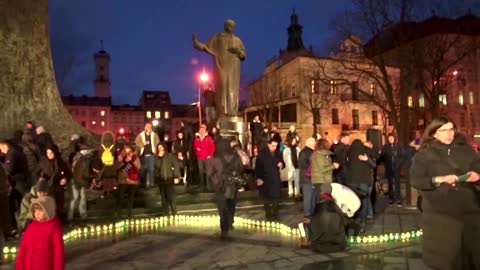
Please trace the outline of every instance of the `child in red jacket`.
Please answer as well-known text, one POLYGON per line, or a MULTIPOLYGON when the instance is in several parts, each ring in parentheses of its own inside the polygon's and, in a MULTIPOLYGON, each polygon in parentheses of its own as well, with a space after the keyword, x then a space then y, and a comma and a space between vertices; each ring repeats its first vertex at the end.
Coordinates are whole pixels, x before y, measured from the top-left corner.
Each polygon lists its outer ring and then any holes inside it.
POLYGON ((64 248, 62 227, 58 217, 55 216, 55 201, 49 196, 32 200, 31 210, 34 220, 27 227, 21 239, 16 261, 15 270, 27 270, 31 269, 44 270, 64 270, 64 248))

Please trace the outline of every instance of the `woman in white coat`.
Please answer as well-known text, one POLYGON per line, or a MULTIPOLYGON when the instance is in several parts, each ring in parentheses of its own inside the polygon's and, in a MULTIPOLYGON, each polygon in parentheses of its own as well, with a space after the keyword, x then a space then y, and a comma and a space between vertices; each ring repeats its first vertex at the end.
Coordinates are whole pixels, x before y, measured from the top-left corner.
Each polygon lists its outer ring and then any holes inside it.
POLYGON ((287 170, 288 180, 288 191, 289 197, 293 197, 297 198, 300 197, 299 171, 299 165, 298 160, 299 154, 301 150, 299 146, 298 147, 298 142, 296 138, 292 138, 290 142, 287 142, 289 146, 285 148, 283 152, 283 158, 286 165, 285 169, 287 170))

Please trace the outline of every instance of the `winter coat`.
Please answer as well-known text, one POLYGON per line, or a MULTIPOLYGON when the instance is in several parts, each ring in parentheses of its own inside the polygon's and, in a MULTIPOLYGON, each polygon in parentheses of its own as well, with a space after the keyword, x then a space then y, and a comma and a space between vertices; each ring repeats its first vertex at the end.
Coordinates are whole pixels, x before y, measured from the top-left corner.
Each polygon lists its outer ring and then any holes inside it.
POLYGON ((38 197, 35 185, 34 187, 31 188, 30 192, 25 195, 22 199, 20 207, 20 213, 18 218, 18 222, 21 227, 23 228, 27 225, 28 221, 32 220, 32 214, 30 210, 30 208, 32 200, 37 199, 38 197))
POLYGON ((37 167, 41 156, 38 146, 33 143, 22 143, 21 146, 27 162, 28 166, 29 172, 33 172, 37 167))
MULTIPOLYGON (((468 235, 464 235, 465 226, 476 227, 477 235, 480 228, 480 184, 476 183, 459 183, 454 187, 447 184, 436 185, 432 182, 434 177, 453 174, 459 176, 471 171, 480 172, 480 159, 466 142, 465 138, 458 135, 450 145, 444 144, 438 141, 423 144, 414 157, 410 171, 410 177, 411 185, 421 191, 423 199, 422 203, 423 213, 423 257, 426 264, 431 267, 441 269, 462 269, 459 265, 454 263, 455 257, 462 249, 462 243, 468 235)), ((472 250, 480 250, 480 243, 477 236, 476 245, 472 250)))
POLYGON ((78 152, 77 156, 79 156, 77 161, 76 159, 78 158, 72 158, 73 164, 73 184, 77 187, 82 187, 86 188, 90 187, 90 186, 92 179, 96 178, 97 176, 91 169, 90 165, 92 156, 90 155, 84 155, 78 152))
POLYGON ((36 137, 35 141, 39 148, 39 150, 42 156, 44 156, 46 153, 47 147, 50 147, 55 144, 54 143, 52 136, 49 134, 51 133, 43 132, 39 134, 36 137))
POLYGON ((256 161, 255 172, 256 179, 260 179, 263 180, 263 185, 259 187, 260 193, 263 197, 268 199, 272 198, 280 198, 281 194, 281 187, 282 185, 280 175, 280 170, 277 165, 280 161, 282 164, 282 168, 286 166, 282 158, 282 156, 278 151, 270 152, 269 149, 265 149, 259 153, 256 161))
MULTIPOLYGON (((292 150, 290 147, 286 147, 283 152, 283 159, 285 163, 285 169, 290 173, 292 173, 297 169, 298 169, 298 163, 299 154, 301 150, 300 147, 297 146, 295 150, 296 150, 297 168, 295 167, 292 158, 292 150)), ((291 178, 289 177, 288 177, 289 179, 291 178)))
POLYGON ((346 240, 346 230, 345 232, 346 221, 343 214, 334 201, 330 199, 316 205, 315 209, 315 213, 311 218, 310 226, 311 230, 311 249, 316 252, 326 253, 333 252, 338 252, 346 249, 347 245, 346 240))
POLYGON ((209 158, 212 157, 215 152, 215 145, 213 140, 210 136, 206 135, 203 139, 198 136, 195 138, 194 143, 194 149, 196 156, 198 160, 204 160, 209 158))
POLYGON ((13 188, 14 188, 22 194, 28 192, 30 185, 28 175, 29 170, 26 158, 24 154, 20 151, 12 147, 8 147, 10 148, 6 154, 4 164, 6 173, 10 176, 11 180, 11 184, 13 188))
POLYGON ((337 178, 345 178, 346 176, 346 170, 347 152, 349 145, 344 144, 340 141, 338 144, 333 147, 333 154, 334 152, 333 158, 333 162, 335 162, 339 163, 340 167, 336 170, 335 171, 337 178))
POLYGON ((299 156, 299 174, 300 184, 311 184, 311 177, 306 175, 306 171, 311 161, 310 160, 314 150, 306 146, 300 151, 299 156))
POLYGON ((325 150, 319 150, 321 151, 316 151, 312 153, 311 160, 311 184, 333 183, 333 173, 334 167, 331 158, 332 152, 325 150))
POLYGON ((38 203, 44 210, 47 214, 49 220, 42 222, 32 221, 26 229, 21 239, 16 259, 15 270, 29 270, 33 269, 38 270, 62 270, 65 268, 64 257, 64 247, 62 227, 60 221, 55 215, 55 203, 53 199, 49 197, 45 197, 33 201, 33 203, 38 203))
POLYGON ((364 146, 360 140, 354 140, 347 152, 346 170, 347 184, 350 185, 364 184, 373 185, 373 169, 376 165, 376 162, 368 155, 371 150, 364 146), (364 161, 359 159, 357 156, 367 154, 368 160, 364 161))
POLYGON ((8 177, 4 167, 3 164, 0 163, 0 193, 7 194, 9 193, 11 188, 10 185, 8 181, 8 177))
POLYGON ((176 157, 171 153, 165 152, 163 156, 156 156, 155 161, 155 180, 158 184, 159 182, 168 180, 170 184, 172 179, 180 177, 180 173, 178 161, 176 157))
POLYGON ((123 184, 127 184, 138 185, 140 182, 140 173, 141 163, 139 158, 135 154, 131 154, 133 155, 132 159, 128 162, 125 162, 125 158, 123 158, 123 161, 118 161, 114 164, 117 169, 118 173, 117 175, 118 179, 118 183, 119 185, 123 184), (133 170, 133 174, 139 175, 138 176, 138 180, 135 180, 130 177, 129 178, 129 173, 128 173, 123 169, 127 168, 124 166, 131 166, 130 170, 133 170))
POLYGON ((259 154, 263 149, 266 149, 268 144, 269 138, 269 133, 265 132, 262 132, 260 136, 260 139, 258 145, 258 150, 259 154))
POLYGON ((396 143, 392 144, 388 143, 383 145, 380 156, 380 160, 385 163, 385 170, 387 175, 391 175, 398 174, 400 173, 400 169, 404 161, 405 156, 404 155, 404 150, 402 146, 400 144, 396 143))
MULTIPOLYGON (((145 131, 142 131, 135 139, 135 145, 138 151, 138 156, 142 156, 144 151, 146 139, 145 138, 145 131)), ((157 146, 160 142, 159 136, 154 132, 152 131, 150 134, 150 145, 152 154, 155 155, 157 152, 157 146)))
MULTIPOLYGON (((228 140, 220 140, 217 148, 217 152, 213 158, 209 160, 207 168, 207 174, 214 190, 217 193, 225 193, 227 187, 226 184, 225 179, 232 175, 234 170, 239 176, 243 176, 244 168, 240 157, 236 150, 230 147, 228 140)), ((234 187, 233 190, 236 191, 239 187, 234 187)))
POLYGON ((263 131, 263 126, 261 122, 252 121, 251 123, 250 121, 250 130, 252 134, 252 139, 253 145, 258 145, 256 146, 260 147, 261 136, 263 131))
POLYGON ((52 191, 58 191, 63 189, 63 186, 60 185, 60 180, 64 178, 68 181, 72 177, 72 173, 64 161, 60 158, 55 157, 53 160, 49 160, 46 156, 41 158, 38 169, 36 171, 35 175, 43 178, 51 184, 52 191))

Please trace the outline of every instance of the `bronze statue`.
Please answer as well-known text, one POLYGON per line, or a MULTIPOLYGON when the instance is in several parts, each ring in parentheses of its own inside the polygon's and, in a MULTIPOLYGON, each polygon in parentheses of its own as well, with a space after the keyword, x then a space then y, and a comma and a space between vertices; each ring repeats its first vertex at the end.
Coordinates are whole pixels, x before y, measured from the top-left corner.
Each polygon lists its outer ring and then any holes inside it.
POLYGON ((214 72, 214 81, 216 96, 216 106, 217 116, 238 116, 238 105, 240 81, 240 62, 245 59, 245 49, 242 42, 239 37, 235 36, 233 32, 235 25, 234 21, 229 19, 224 22, 224 32, 213 35, 207 42, 203 43, 199 42, 196 34, 192 34, 193 46, 198 50, 207 52, 213 56, 215 65, 214 72))

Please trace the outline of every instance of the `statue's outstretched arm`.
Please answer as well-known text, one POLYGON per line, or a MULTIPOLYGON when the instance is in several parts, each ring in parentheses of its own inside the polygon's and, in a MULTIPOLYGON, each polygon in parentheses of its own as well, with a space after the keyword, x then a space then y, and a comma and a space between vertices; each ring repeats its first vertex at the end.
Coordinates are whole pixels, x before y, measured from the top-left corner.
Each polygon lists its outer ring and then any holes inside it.
POLYGON ((206 44, 199 41, 198 42, 197 35, 197 34, 193 33, 192 36, 193 47, 197 49, 197 50, 204 51, 214 56, 215 54, 210 50, 206 44))

